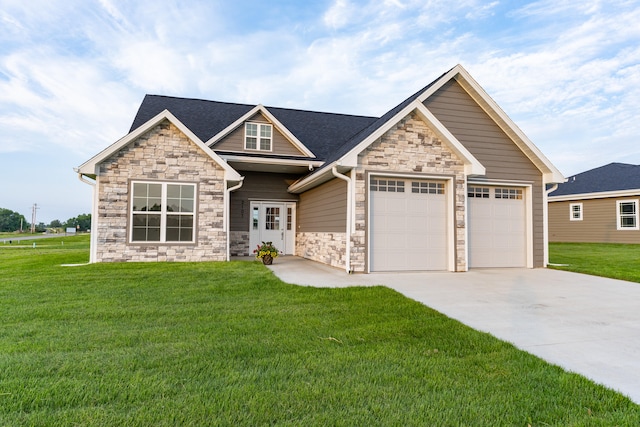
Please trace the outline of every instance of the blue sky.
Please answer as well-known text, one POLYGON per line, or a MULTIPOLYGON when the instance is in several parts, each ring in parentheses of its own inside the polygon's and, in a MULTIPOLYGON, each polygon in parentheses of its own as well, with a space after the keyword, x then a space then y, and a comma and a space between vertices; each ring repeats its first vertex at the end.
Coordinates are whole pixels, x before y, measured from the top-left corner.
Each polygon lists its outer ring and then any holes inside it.
POLYGON ((280 0, 265 1, 113 0, 0 0, 0 207, 18 211, 30 221, 32 204, 38 203, 38 222, 62 221, 91 210, 91 187, 78 181, 73 169, 126 134, 144 94, 148 93, 363 115, 380 115, 460 62, 540 149, 567 176, 611 162, 640 163, 640 1, 528 1, 422 0, 351 1, 347 0, 308 1, 280 0))

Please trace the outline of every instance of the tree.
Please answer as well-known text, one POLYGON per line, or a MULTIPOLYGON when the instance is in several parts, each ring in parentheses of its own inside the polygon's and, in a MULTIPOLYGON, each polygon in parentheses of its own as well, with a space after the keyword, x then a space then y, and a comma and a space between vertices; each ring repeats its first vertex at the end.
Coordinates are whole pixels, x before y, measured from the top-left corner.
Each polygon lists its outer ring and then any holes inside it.
POLYGON ((21 220, 23 229, 27 229, 29 226, 23 215, 8 209, 0 208, 0 232, 12 232, 20 230, 21 224, 21 220))
POLYGON ((66 221, 64 225, 67 228, 73 227, 81 231, 85 231, 91 229, 91 214, 81 214, 74 218, 71 218, 66 221))
POLYGON ((49 226, 51 228, 62 228, 63 226, 63 224, 58 220, 56 219, 52 221, 51 222, 49 226))

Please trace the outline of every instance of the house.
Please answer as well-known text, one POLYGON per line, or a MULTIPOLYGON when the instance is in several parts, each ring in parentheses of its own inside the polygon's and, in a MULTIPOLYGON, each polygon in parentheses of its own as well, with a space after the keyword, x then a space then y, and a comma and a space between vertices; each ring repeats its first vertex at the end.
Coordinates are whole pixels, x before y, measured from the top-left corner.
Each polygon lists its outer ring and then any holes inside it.
POLYGON ((128 134, 74 170, 82 180, 94 186, 91 262, 134 261, 224 261, 235 255, 249 255, 260 241, 271 241, 285 253, 300 256, 354 272, 431 270, 462 271, 475 267, 543 267, 546 263, 546 185, 565 181, 562 175, 459 64, 379 118, 149 95, 145 97, 128 134))
POLYGON ((639 201, 640 197, 640 165, 617 163, 611 163, 606 165, 571 176, 566 183, 559 184, 556 190, 549 194, 549 240, 555 242, 589 242, 612 243, 640 243, 639 201))

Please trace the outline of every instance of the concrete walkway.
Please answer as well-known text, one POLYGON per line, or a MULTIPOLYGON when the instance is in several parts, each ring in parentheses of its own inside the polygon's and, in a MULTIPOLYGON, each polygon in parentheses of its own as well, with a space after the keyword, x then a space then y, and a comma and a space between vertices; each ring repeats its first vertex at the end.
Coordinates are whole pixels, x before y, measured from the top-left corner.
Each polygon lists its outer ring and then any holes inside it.
POLYGON ((319 287, 333 287, 385 285, 475 329, 489 333, 547 361, 582 375, 628 396, 636 403, 640 403, 640 284, 548 269, 483 269, 460 273, 437 272, 392 274, 386 273, 347 275, 344 271, 301 258, 288 256, 277 258, 270 268, 283 281, 294 284, 319 287))

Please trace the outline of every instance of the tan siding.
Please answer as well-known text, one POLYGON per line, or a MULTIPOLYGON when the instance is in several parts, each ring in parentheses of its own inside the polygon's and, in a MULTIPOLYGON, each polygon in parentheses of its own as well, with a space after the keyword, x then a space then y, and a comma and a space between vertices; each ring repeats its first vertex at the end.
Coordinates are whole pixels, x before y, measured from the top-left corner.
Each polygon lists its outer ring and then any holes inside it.
POLYGON ((298 232, 344 232, 346 228, 347 196, 347 185, 345 181, 338 179, 334 179, 322 185, 306 192, 300 195, 300 200, 297 211, 297 218, 298 232))
POLYGON ((468 94, 457 82, 451 80, 425 101, 425 104, 436 117, 486 168, 486 178, 494 180, 514 180, 529 181, 533 183, 533 225, 534 267, 540 267, 544 265, 543 193, 542 174, 536 167, 501 129, 468 94))
POLYGON ((549 202, 549 242, 589 242, 612 243, 640 243, 640 230, 617 230, 617 223, 616 200, 637 200, 640 196, 633 197, 597 199, 575 201, 549 202), (574 203, 583 203, 583 221, 570 221, 570 206, 574 203))
MULTIPOLYGON (((244 150, 244 123, 213 146, 214 150, 219 151, 247 152, 258 153, 265 153, 278 155, 295 156, 307 156, 299 150, 274 126, 273 128, 272 151, 268 152, 264 151, 248 150, 244 150)), ((269 122, 261 113, 257 113, 247 121, 269 123, 269 122)))
POLYGON ((300 177, 295 175, 270 173, 248 172, 243 172, 245 179, 241 188, 231 193, 230 206, 230 226, 231 231, 249 231, 250 205, 250 200, 280 200, 297 201, 298 196, 287 191, 288 186, 300 177))

